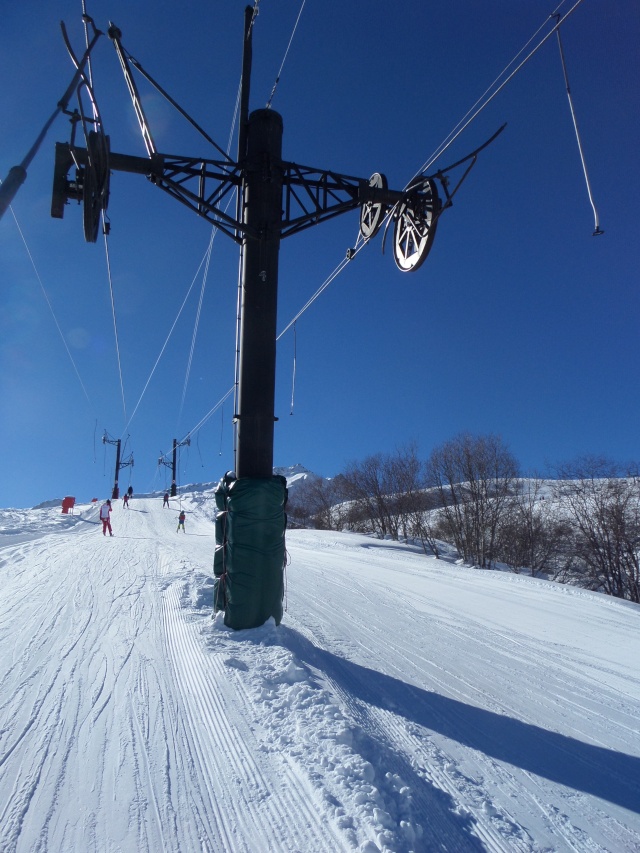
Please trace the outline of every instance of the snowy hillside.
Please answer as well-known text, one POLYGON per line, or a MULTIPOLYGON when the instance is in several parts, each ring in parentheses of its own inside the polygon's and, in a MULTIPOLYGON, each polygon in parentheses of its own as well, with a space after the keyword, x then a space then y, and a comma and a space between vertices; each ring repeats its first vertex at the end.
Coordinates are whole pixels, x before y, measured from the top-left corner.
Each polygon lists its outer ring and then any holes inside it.
POLYGON ((375 851, 637 851, 640 847, 640 607, 613 598, 518 575, 472 570, 427 558, 416 549, 355 534, 293 530, 289 534, 284 623, 234 633, 211 615, 211 570, 214 544, 213 505, 210 491, 200 489, 162 509, 162 497, 134 498, 128 510, 118 503, 112 515, 114 538, 101 536, 97 506, 83 505, 67 517, 57 508, 0 511, 0 852, 5 853, 222 853, 375 851), (186 534, 176 532, 179 503, 187 510, 186 534))

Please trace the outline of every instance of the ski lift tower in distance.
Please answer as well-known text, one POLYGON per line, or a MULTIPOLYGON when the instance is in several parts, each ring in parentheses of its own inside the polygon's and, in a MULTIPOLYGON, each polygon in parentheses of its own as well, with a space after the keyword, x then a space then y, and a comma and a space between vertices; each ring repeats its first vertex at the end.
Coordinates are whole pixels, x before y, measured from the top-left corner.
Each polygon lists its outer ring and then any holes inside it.
POLYGON ((163 465, 172 469, 172 480, 170 490, 170 497, 176 497, 177 493, 177 448, 190 445, 190 437, 188 436, 181 442, 174 438, 173 440, 172 461, 168 462, 162 452, 158 460, 158 465, 163 465))
MULTIPOLYGON (((225 610, 224 623, 235 629, 258 627, 272 617, 278 625, 283 614, 283 575, 285 555, 285 528, 286 478, 273 475, 278 277, 280 240, 348 211, 360 208, 360 233, 366 241, 376 236, 384 221, 393 222, 393 246, 395 263, 404 273, 420 268, 430 251, 439 219, 480 153, 503 129, 464 159, 430 176, 420 173, 404 190, 390 190, 381 172, 368 179, 305 166, 282 160, 283 119, 272 108, 249 112, 253 8, 245 8, 238 156, 236 162, 207 135, 224 159, 214 160, 160 154, 156 149, 121 40, 123 34, 112 23, 108 33, 119 57, 149 157, 145 158, 110 152, 109 137, 95 120, 85 129, 86 148, 75 146, 73 114, 71 143, 57 143, 54 170, 52 216, 61 219, 68 199, 82 201, 85 240, 95 243, 102 215, 108 204, 111 172, 124 171, 141 174, 233 239, 241 249, 241 309, 237 407, 234 417, 236 433, 236 471, 225 474, 215 492, 218 509, 214 571, 216 578, 215 608, 225 610), (228 215, 222 202, 235 188, 240 193, 236 217, 228 215), (472 161, 454 189, 450 189, 448 171, 467 161, 472 161), (440 183, 446 200, 440 201, 436 182, 440 183), (66 175, 75 165, 75 175, 70 180, 66 175)), ((85 74, 83 83, 88 89, 91 84, 85 74)))
POLYGON ((114 500, 119 500, 119 471, 124 468, 129 466, 133 467, 134 464, 133 453, 125 460, 121 462, 121 439, 109 439, 106 432, 105 433, 102 438, 103 444, 110 444, 116 446, 116 456, 114 480, 114 485, 112 490, 111 499, 114 500))

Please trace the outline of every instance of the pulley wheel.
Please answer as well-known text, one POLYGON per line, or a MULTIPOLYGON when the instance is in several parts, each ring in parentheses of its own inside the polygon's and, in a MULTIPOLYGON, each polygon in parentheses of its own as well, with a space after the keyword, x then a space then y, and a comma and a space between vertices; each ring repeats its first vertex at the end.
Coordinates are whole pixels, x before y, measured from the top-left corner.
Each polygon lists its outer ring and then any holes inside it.
POLYGON ((425 178, 411 193, 405 202, 400 205, 395 216, 396 220, 394 230, 394 259, 397 266, 401 271, 413 271, 418 269, 425 260, 431 248, 435 234, 438 214, 440 210, 440 201, 435 182, 430 178, 425 178))
POLYGON ((110 171, 109 166, 109 137, 101 132, 91 131, 87 137, 87 161, 84 169, 83 184, 83 219, 85 242, 96 243, 102 211, 108 207, 110 171))
MULTIPOLYGON (((387 206, 382 203, 368 202, 361 206, 360 219, 360 233, 365 240, 372 239, 380 229, 382 222, 387 210, 387 206)), ((385 175, 378 173, 374 173, 369 181, 369 186, 381 189, 387 189, 388 185, 385 175)))

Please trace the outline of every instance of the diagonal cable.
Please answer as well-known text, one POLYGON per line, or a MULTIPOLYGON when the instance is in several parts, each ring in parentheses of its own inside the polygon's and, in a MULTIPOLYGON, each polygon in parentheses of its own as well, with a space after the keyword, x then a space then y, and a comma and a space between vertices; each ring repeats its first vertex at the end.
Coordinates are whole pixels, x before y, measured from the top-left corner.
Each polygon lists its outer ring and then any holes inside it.
POLYGON ((203 301, 205 291, 208 278, 208 274, 214 239, 217 233, 217 229, 213 226, 209 244, 205 257, 206 260, 195 321, 183 387, 182 397, 178 415, 177 422, 179 424, 182 416, 192 364, 203 301))
MULTIPOLYGON (((584 0, 577 0, 571 8, 525 57, 494 91, 490 91, 504 75, 544 26, 543 24, 509 63, 471 109, 466 114, 440 145, 431 157, 415 175, 412 181, 417 178, 432 165, 435 159, 443 154, 460 135, 506 86, 513 78, 529 61, 568 18, 581 4, 584 0), (485 97, 489 91, 491 94, 485 97)), ((559 8, 566 0, 562 0, 559 8)))
POLYGON ((44 297, 49 309, 59 334, 70 360, 88 403, 93 410, 94 407, 84 384, 60 326, 50 300, 39 273, 23 232, 11 205, 10 210, 30 261, 44 297))
POLYGON ((124 423, 127 424, 127 417, 120 350, 115 305, 110 259, 107 236, 107 230, 103 211, 102 215, 103 223, 103 231, 107 271, 110 295, 116 352, 119 378, 124 417, 124 423))
POLYGON ((128 428, 139 407, 157 367, 162 357, 171 337, 196 281, 206 257, 205 253, 194 276, 192 281, 180 307, 163 345, 150 373, 134 409, 130 417, 125 429, 128 428))
POLYGON ((297 29, 300 18, 306 2, 306 0, 302 0, 302 3, 293 29, 279 70, 271 92, 270 96, 266 105, 266 109, 270 109, 272 101, 282 73, 290 48, 297 29))

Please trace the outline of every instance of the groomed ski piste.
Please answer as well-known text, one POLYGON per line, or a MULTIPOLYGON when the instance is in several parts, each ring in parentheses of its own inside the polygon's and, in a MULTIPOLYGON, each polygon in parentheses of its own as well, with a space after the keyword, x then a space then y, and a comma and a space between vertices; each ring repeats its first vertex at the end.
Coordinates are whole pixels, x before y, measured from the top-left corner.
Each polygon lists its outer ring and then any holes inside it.
POLYGON ((76 506, 74 515, 62 515, 59 508, 0 511, 0 849, 5 853, 187 853, 285 851, 320 853, 395 851, 639 851, 640 842, 640 607, 602 595, 510 573, 481 571, 424 556, 417 547, 355 534, 302 530, 287 531, 286 611, 281 625, 234 632, 212 615, 213 501, 210 491, 183 494, 187 533, 176 533, 179 499, 163 510, 161 497, 133 498, 129 509, 114 503, 112 538, 102 536, 97 505, 76 506))

